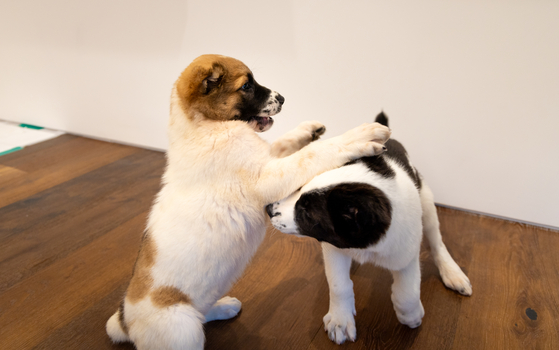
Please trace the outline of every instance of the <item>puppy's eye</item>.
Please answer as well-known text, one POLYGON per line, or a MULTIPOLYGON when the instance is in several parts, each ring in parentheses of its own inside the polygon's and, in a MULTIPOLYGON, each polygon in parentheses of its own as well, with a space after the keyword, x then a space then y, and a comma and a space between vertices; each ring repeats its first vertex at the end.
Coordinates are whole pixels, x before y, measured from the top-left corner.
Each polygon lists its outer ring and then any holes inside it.
POLYGON ((241 86, 240 90, 241 90, 245 91, 250 89, 251 87, 251 86, 248 82, 246 83, 242 86, 241 86))

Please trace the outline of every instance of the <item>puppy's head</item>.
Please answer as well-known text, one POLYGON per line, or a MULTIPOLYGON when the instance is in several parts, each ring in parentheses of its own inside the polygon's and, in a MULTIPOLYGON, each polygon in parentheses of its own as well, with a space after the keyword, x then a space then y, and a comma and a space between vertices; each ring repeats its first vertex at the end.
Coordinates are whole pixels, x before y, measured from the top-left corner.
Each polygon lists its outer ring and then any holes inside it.
POLYGON ((241 120, 247 122, 255 131, 260 132, 268 130, 273 124, 272 116, 280 112, 284 99, 280 94, 258 84, 254 78, 252 72, 240 61, 229 57, 217 55, 204 55, 195 59, 182 73, 176 83, 176 89, 181 105, 187 116, 199 113, 205 118, 221 121, 234 120, 241 120))
POLYGON ((304 187, 299 191, 279 202, 271 204, 266 208, 274 227, 284 233, 313 237, 319 241, 327 242, 339 248, 365 248, 378 242, 384 235, 390 226, 392 210, 389 200, 383 192, 377 188, 363 183, 342 183, 331 187, 309 190, 304 187))

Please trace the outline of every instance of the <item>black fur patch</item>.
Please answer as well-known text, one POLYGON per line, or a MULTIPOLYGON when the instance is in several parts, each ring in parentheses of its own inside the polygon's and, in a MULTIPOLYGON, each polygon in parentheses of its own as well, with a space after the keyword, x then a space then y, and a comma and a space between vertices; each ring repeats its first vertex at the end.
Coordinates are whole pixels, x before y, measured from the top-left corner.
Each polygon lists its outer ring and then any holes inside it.
POLYGON ((390 151, 390 147, 389 143, 393 140, 388 140, 386 143, 387 151, 383 155, 367 157, 364 157, 352 162, 355 163, 359 162, 364 164, 368 167, 370 171, 377 173, 386 178, 394 178, 395 174, 394 170, 389 166, 385 159, 385 154, 390 151))
POLYGON ((381 157, 387 157, 395 161, 404 168, 406 172, 414 182, 417 189, 421 189, 421 180, 419 174, 414 167, 410 164, 408 156, 406 151, 403 145, 399 142, 393 139, 389 139, 386 143, 387 151, 381 157))
POLYGON ((236 108, 240 114, 235 116, 234 120, 250 121, 254 117, 261 112, 261 111, 265 106, 267 102, 271 92, 271 90, 265 87, 260 85, 253 79, 252 75, 249 74, 248 79, 249 88, 242 91, 242 101, 237 104, 236 108))
POLYGON ((382 191, 370 185, 362 183, 345 183, 318 191, 312 191, 305 193, 300 197, 295 206, 295 218, 300 234, 312 237, 318 240, 327 242, 339 248, 365 248, 378 242, 388 229, 391 222, 392 208, 388 199, 382 191))
POLYGON ((295 221, 299 229, 300 234, 315 238, 319 241, 326 241, 336 245, 334 228, 329 216, 326 204, 327 204, 327 196, 330 190, 326 188, 320 191, 316 190, 303 193, 296 203, 295 206, 295 221))
POLYGON ((376 122, 388 127, 389 126, 388 122, 388 118, 382 110, 377 116, 375 120, 375 122, 376 122))

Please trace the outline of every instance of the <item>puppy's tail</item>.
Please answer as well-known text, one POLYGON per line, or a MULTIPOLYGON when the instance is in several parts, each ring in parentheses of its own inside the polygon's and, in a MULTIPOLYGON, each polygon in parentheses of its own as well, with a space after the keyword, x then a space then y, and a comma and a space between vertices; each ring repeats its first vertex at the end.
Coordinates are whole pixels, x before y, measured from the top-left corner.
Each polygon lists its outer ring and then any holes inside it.
POLYGON ((118 309, 109 319, 106 325, 106 329, 107 333, 111 339, 114 343, 118 343, 127 341, 131 341, 127 333, 123 328, 122 323, 122 319, 121 315, 122 309, 118 309))
POLYGON ((117 311, 108 321, 106 325, 107 332, 113 342, 118 343, 126 341, 130 341, 134 343, 137 349, 148 349, 167 350, 176 349, 203 350, 205 341, 203 325, 205 318, 201 313, 188 303, 174 305, 166 308, 156 308, 149 310, 149 306, 144 305, 147 309, 148 316, 134 321, 134 328, 128 329, 121 316, 122 308, 117 311))
POLYGON ((147 349, 179 349, 200 350, 204 349, 205 338, 203 324, 205 321, 205 317, 189 303, 174 305, 166 311, 163 318, 151 325, 154 333, 149 336, 149 341, 146 341, 147 349), (167 344, 167 347, 162 347, 161 344, 167 344))
POLYGON ((382 110, 376 117, 375 122, 377 122, 387 127, 389 126, 388 122, 388 118, 384 112, 382 110))

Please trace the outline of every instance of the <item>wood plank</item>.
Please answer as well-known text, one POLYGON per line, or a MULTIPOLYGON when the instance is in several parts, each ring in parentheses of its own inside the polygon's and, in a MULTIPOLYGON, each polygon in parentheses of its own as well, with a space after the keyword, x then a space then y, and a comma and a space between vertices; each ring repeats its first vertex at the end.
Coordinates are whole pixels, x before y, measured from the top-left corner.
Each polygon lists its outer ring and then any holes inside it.
POLYGON ((95 152, 100 148, 105 152, 109 149, 113 151, 128 148, 132 151, 137 151, 137 148, 123 145, 109 143, 92 139, 74 136, 63 141, 52 143, 50 145, 31 152, 23 152, 29 150, 25 147, 19 157, 8 160, 4 160, 0 158, 2 164, 12 167, 17 168, 29 173, 54 165, 60 166, 66 163, 70 163, 81 160, 82 157, 88 157, 87 152, 95 152))
MULTIPOLYGON (((426 241, 421 254, 422 260, 422 300, 426 313, 419 333, 411 349, 451 349, 454 343, 454 337, 458 324, 462 303, 469 301, 472 297, 465 297, 445 287, 439 273, 427 248, 426 241)), ((451 255, 466 274, 470 275, 471 254, 474 242, 473 228, 465 222, 461 216, 456 216, 456 212, 443 208, 438 208, 438 215, 441 222, 441 232, 445 243, 451 255)), ((474 284, 474 296, 477 291, 474 284)))
POLYGON ((10 165, 9 161, 10 162, 14 161, 19 161, 21 158, 34 153, 43 153, 50 148, 54 146, 66 143, 79 137, 69 134, 64 134, 57 137, 35 144, 25 147, 21 150, 1 156, 0 157, 0 164, 10 165))
POLYGON ((556 255, 559 250, 559 237, 557 233, 520 224, 482 217, 469 217, 469 222, 473 222, 479 226, 481 230, 476 236, 476 243, 473 252, 471 269, 475 271, 472 277, 472 282, 475 287, 475 298, 464 302, 461 312, 454 349, 559 349, 559 337, 557 331, 559 327, 559 296, 558 261, 556 255), (534 310, 533 315, 527 310, 534 310))
POLYGON ((105 325, 107 320, 116 310, 121 300, 128 285, 128 278, 119 285, 109 294, 74 318, 72 321, 50 333, 45 333, 46 338, 34 347, 28 349, 39 350, 51 350, 55 349, 74 350, 94 349, 97 350, 109 349, 128 350, 133 350, 136 348, 130 343, 113 344, 105 331, 105 325))
POLYGON ((0 292, 10 287, 54 262, 134 217, 149 208, 158 189, 165 161, 162 153, 142 150, 132 155, 90 172, 26 199, 0 209, 0 292))
MULTIPOLYGON (((452 255, 472 280, 474 293, 469 299, 445 288, 429 253, 422 251, 422 299, 426 313, 422 326, 412 330, 398 323, 390 299, 391 276, 388 272, 368 264, 353 266, 351 271, 356 297, 358 338, 356 342, 337 346, 329 340, 323 329, 322 318, 328 309, 328 291, 319 244, 311 239, 298 238, 270 231, 242 278, 228 294, 244 302, 240 315, 232 320, 211 322, 205 326, 207 339, 206 349, 559 349, 559 260, 555 257, 559 247, 559 232, 504 221, 439 207, 443 237, 452 255)), ((64 135, 58 138, 0 157, 0 170, 14 175, 7 190, 22 191, 23 197, 0 209, 0 349, 134 349, 131 344, 112 345, 104 329, 105 322, 116 309, 129 279, 145 221, 145 216, 158 189, 165 161, 164 154, 64 135), (49 178, 46 168, 64 177, 59 180, 49 178), (18 176, 35 176, 33 181, 15 181, 18 176), (88 166, 82 154, 90 154, 86 158, 99 166, 88 166), (113 160, 101 160, 106 155, 113 160)))
MULTIPOLYGON (((4 292, 0 301, 0 337, 3 349, 29 349, 49 338, 50 334, 70 323, 75 317, 96 304, 116 289, 122 290, 122 282, 130 277, 145 223, 147 212, 137 216, 64 258, 59 260, 15 286, 4 292)), ((118 301, 111 313, 115 312, 118 306, 118 301)), ((52 348, 63 348, 57 345, 52 348)), ((102 317, 95 317, 100 321, 102 317)))
POLYGON ((25 176, 26 172, 23 171, 12 167, 1 165, 0 166, 0 183, 7 182, 16 178, 25 176))
POLYGON ((271 229, 250 266, 228 295, 239 298, 243 303, 243 308, 239 316, 232 320, 211 322, 206 325, 206 349, 302 349, 301 344, 309 344, 321 327, 316 320, 320 318, 321 306, 327 302, 326 279, 323 271, 321 253, 319 243, 313 240, 285 235, 271 229))
POLYGON ((84 138, 76 138, 64 143, 56 144, 41 152, 32 152, 15 159, 3 163, 4 165, 16 168, 26 172, 24 176, 4 180, 0 179, 0 207, 6 206, 81 175, 139 151, 137 148, 112 144, 84 138))

